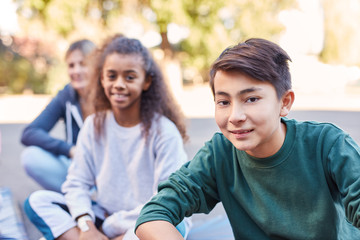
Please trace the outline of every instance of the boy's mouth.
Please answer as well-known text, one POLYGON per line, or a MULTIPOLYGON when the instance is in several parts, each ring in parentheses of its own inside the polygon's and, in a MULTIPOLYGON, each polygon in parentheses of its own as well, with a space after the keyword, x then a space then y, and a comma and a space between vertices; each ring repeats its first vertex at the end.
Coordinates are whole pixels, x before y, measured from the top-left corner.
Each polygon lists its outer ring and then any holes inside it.
POLYGON ((236 134, 245 134, 253 131, 253 129, 249 130, 236 130, 230 131, 231 133, 236 134))
POLYGON ((233 134, 236 139, 240 139, 245 138, 252 132, 255 130, 252 129, 250 130, 238 130, 228 131, 232 134, 233 134))

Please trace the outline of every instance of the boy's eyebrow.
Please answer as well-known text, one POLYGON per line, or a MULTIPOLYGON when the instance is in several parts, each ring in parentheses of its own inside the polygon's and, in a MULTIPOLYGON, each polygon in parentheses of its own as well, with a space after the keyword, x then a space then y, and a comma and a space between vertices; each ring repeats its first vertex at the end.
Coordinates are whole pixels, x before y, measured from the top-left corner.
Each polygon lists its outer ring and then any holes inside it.
MULTIPOLYGON (((252 87, 250 88, 244 89, 238 92, 236 95, 240 96, 241 95, 248 93, 254 92, 260 90, 262 90, 262 88, 258 87, 252 87)), ((231 95, 227 93, 222 91, 219 91, 215 92, 215 95, 219 95, 227 96, 231 95)))
POLYGON ((237 95, 242 95, 248 93, 249 93, 253 92, 258 91, 263 89, 259 87, 250 87, 252 88, 245 89, 240 91, 237 95))
POLYGON ((215 91, 215 95, 228 96, 229 96, 229 94, 225 92, 221 91, 217 91, 216 93, 215 91))

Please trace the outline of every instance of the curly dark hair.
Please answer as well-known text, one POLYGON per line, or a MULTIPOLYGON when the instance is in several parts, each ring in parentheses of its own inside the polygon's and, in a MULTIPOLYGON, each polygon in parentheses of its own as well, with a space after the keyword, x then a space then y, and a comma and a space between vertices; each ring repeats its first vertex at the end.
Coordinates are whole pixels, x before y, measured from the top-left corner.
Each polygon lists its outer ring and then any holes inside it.
POLYGON ((187 140, 185 118, 179 106, 175 101, 169 90, 158 65, 147 48, 143 46, 139 40, 128 38, 120 34, 117 34, 106 40, 100 49, 93 55, 91 81, 89 85, 89 95, 90 101, 93 105, 93 112, 95 112, 95 129, 98 136, 102 134, 104 122, 107 110, 111 109, 111 105, 110 102, 105 94, 104 89, 101 83, 101 79, 104 63, 107 56, 113 53, 126 54, 124 55, 132 54, 130 55, 136 54, 142 57, 143 61, 142 61, 145 72, 145 78, 151 80, 151 84, 148 90, 142 92, 141 96, 140 111, 140 116, 144 137, 148 136, 152 121, 156 113, 164 116, 171 120, 177 127, 184 141, 187 140))

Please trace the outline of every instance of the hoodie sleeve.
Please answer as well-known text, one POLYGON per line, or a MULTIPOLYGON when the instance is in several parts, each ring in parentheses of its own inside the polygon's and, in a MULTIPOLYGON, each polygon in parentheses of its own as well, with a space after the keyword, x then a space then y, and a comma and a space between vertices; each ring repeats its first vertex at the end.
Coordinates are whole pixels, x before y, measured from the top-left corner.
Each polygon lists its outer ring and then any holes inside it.
POLYGON ((139 205, 138 207, 130 211, 119 211, 106 218, 102 226, 102 229, 106 236, 113 238, 122 234, 126 233, 129 229, 133 229, 135 225, 137 219, 143 206, 144 205, 139 205))
POLYGON ((69 156, 69 151, 73 144, 69 144, 65 141, 51 136, 49 133, 59 120, 65 118, 65 114, 66 110, 65 103, 68 100, 69 96, 64 89, 57 94, 35 120, 28 125, 24 130, 21 137, 21 142, 26 146, 37 146, 52 153, 56 155, 62 155, 69 156))
POLYGON ((184 163, 188 161, 188 158, 184 148, 183 140, 180 133, 176 127, 172 122, 168 121, 164 122, 164 121, 160 124, 161 132, 156 135, 156 140, 154 145, 156 156, 155 160, 154 187, 154 194, 157 193, 157 188, 159 183, 165 180, 167 180, 170 175, 181 167, 184 163))
POLYGON ((62 191, 65 195, 66 203, 69 208, 71 215, 74 219, 83 214, 87 213, 94 219, 96 218, 92 209, 91 196, 91 189, 95 184, 95 167, 93 159, 92 150, 94 146, 93 123, 93 118, 88 117, 86 120, 83 127, 80 131, 75 156, 69 168, 67 177, 62 187, 62 191))

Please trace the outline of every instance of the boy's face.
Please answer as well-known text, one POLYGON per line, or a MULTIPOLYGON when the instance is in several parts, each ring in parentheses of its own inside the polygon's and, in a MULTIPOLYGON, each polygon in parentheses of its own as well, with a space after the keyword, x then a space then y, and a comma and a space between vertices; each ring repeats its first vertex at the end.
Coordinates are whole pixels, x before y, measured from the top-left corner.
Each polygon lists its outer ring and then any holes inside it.
POLYGON ((268 157, 276 153, 281 147, 285 139, 286 127, 280 120, 280 116, 286 116, 290 110, 294 97, 293 92, 289 91, 280 99, 278 99, 274 86, 268 82, 261 82, 239 72, 230 72, 218 71, 215 76, 214 80, 215 100, 215 119, 217 124, 224 135, 237 149, 242 150, 255 157, 261 158, 268 157))

